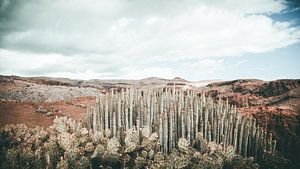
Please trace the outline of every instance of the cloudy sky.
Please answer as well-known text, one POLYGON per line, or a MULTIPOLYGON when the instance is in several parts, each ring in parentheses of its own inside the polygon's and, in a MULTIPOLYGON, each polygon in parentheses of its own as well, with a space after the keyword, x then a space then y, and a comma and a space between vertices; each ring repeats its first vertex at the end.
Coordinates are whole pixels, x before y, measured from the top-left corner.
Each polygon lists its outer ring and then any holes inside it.
POLYGON ((0 0, 0 74, 5 75, 65 77, 80 79, 115 79, 119 78, 136 79, 154 76, 166 78, 172 78, 179 76, 191 80, 218 79, 256 78, 268 80, 283 78, 300 78, 300 7, 296 0, 251 0, 247 1, 233 0, 115 0, 0 0))

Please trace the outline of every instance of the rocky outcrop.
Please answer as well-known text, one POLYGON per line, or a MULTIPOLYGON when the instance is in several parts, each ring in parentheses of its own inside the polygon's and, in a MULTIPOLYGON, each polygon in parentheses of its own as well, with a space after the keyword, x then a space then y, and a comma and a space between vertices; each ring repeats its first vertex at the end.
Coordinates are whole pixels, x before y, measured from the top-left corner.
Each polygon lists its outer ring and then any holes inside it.
POLYGON ((204 92, 212 97, 217 99, 219 97, 224 98, 222 99, 228 98, 230 103, 237 105, 239 107, 255 106, 266 105, 270 105, 277 106, 281 103, 291 101, 289 107, 294 107, 291 109, 295 110, 297 102, 300 98, 300 80, 286 80, 266 81, 251 79, 247 80, 237 80, 224 82, 214 83, 207 85, 207 87, 199 90, 200 92, 204 92))
POLYGON ((23 101, 40 102, 50 102, 62 100, 67 100, 72 99, 78 97, 90 96, 94 96, 97 97, 101 95, 100 91, 94 88, 90 88, 86 87, 85 88, 75 87, 59 86, 51 85, 51 86, 32 83, 16 80, 12 82, 6 83, 2 85, 0 84, 1 89, 0 92, 0 99, 11 100, 23 101))
POLYGON ((272 97, 284 94, 294 89, 299 87, 300 83, 300 80, 275 80, 277 81, 273 81, 265 83, 259 88, 257 94, 258 94, 264 97, 272 97))

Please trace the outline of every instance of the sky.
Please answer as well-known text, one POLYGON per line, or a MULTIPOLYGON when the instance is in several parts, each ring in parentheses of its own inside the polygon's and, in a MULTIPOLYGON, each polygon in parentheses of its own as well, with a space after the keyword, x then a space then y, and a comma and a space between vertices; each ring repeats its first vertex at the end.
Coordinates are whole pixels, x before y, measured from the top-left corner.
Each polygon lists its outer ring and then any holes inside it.
POLYGON ((173 78, 178 76, 190 80, 199 80, 218 79, 227 80, 253 78, 265 80, 284 79, 291 78, 300 80, 300 3, 296 0, 250 0, 246 1, 234 0, 95 0, 0 0, 0 75, 38 76, 65 77, 75 79, 138 79, 150 77, 173 78))

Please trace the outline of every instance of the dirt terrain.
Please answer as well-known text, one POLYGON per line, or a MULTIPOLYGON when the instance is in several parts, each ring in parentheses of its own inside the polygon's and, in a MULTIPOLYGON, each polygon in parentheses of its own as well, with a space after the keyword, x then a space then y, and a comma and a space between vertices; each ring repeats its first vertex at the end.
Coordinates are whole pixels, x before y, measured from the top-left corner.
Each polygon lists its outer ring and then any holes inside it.
POLYGON ((20 123, 24 123, 31 127, 40 126, 46 127, 52 124, 52 120, 55 115, 71 117, 79 121, 83 119, 87 107, 95 102, 96 98, 112 89, 117 90, 132 86, 140 88, 155 87, 162 87, 166 86, 180 88, 192 89, 210 96, 217 100, 218 98, 228 99, 229 103, 237 106, 239 112, 248 116, 254 116, 257 120, 259 125, 265 129, 272 132, 274 136, 278 141, 279 150, 292 161, 296 161, 300 154, 300 129, 299 124, 300 116, 300 80, 285 80, 265 81, 254 79, 245 79, 230 81, 224 81, 216 80, 208 81, 190 82, 181 78, 168 79, 164 79, 152 77, 140 80, 74 80, 63 78, 35 77, 30 78, 11 76, 0 76, 0 127, 11 123, 15 124, 20 123))
POLYGON ((6 100, 2 99, 0 102, 0 127, 4 127, 7 124, 16 124, 23 123, 31 127, 39 126, 43 127, 47 127, 53 124, 53 119, 56 115, 59 116, 67 116, 72 118, 78 121, 82 120, 86 112, 86 107, 94 103, 97 98, 88 96, 86 97, 79 97, 66 101, 44 102, 31 102, 25 101, 23 102, 11 100, 6 100), (47 110, 47 112, 43 113, 37 111, 40 106, 47 110), (52 113, 52 115, 47 115, 48 111, 52 113))

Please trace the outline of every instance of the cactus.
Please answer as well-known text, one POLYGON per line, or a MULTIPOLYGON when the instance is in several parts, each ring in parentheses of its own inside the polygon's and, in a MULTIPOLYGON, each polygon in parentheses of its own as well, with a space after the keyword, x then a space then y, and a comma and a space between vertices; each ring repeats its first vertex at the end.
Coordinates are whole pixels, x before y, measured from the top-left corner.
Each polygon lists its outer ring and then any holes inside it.
POLYGON ((143 138, 149 138, 150 134, 150 129, 147 127, 143 127, 141 130, 141 134, 143 138))
POLYGON ((116 136, 117 128, 116 124, 117 126, 116 121, 116 113, 114 112, 112 112, 112 128, 111 126, 112 130, 112 136, 115 137, 116 136))
POLYGON ((67 150, 71 147, 72 143, 70 139, 71 135, 70 133, 62 133, 58 135, 58 142, 61 147, 66 151, 67 150))
POLYGON ((62 157, 61 158, 59 162, 56 167, 58 169, 68 169, 69 168, 68 161, 62 157))
POLYGON ((89 142, 85 145, 84 150, 87 152, 93 152, 94 150, 94 146, 92 142, 89 142))
POLYGON ((103 154, 104 156, 105 149, 103 145, 99 144, 98 144, 94 150, 93 155, 92 153, 91 158, 102 158, 103 154))
POLYGON ((125 153, 130 153, 134 152, 137 146, 135 142, 130 142, 130 143, 126 145, 124 152, 125 153))
POLYGON ((75 167, 75 168, 82 169, 87 169, 91 168, 91 163, 87 157, 83 156, 82 157, 81 156, 77 162, 76 160, 75 167))
POLYGON ((138 138, 137 131, 133 128, 129 129, 126 131, 125 141, 125 145, 130 145, 132 141, 133 142, 137 144, 138 142, 138 138))
POLYGON ((168 119, 166 111, 164 114, 163 130, 163 148, 165 153, 169 152, 168 151, 168 119))
POLYGON ((193 148, 194 148, 198 151, 202 153, 206 152, 208 148, 207 145, 208 144, 206 140, 203 138, 203 134, 200 132, 196 134, 196 138, 193 142, 193 148))
POLYGON ((108 118, 109 114, 108 99, 109 98, 105 97, 105 114, 104 112, 105 116, 104 114, 105 119, 105 123, 104 121, 105 126, 105 130, 108 129, 109 123, 108 122, 109 116, 108 118))
POLYGON ((107 151, 111 154, 118 154, 119 148, 120 148, 120 144, 117 138, 110 138, 112 139, 108 140, 107 147, 107 151))
POLYGON ((176 158, 175 165, 174 167, 177 168, 181 169, 184 168, 189 168, 190 163, 191 163, 189 159, 189 156, 183 156, 179 158, 176 158))
POLYGON ((107 128, 108 129, 105 129, 104 133, 105 137, 109 138, 110 136, 111 138, 111 130, 107 128))
POLYGON ((138 168, 142 168, 147 165, 147 160, 142 157, 137 157, 135 160, 136 167, 138 168))
POLYGON ((189 145, 189 144, 188 140, 184 139, 185 138, 180 138, 178 142, 178 147, 180 152, 185 153, 187 154, 189 150, 188 151, 189 145))

